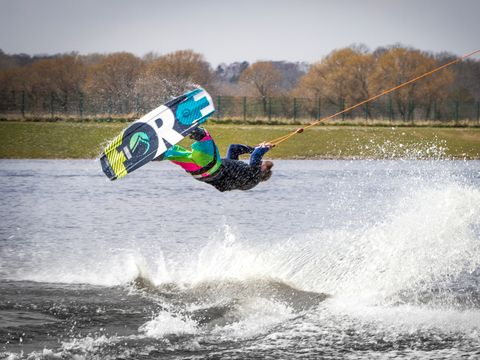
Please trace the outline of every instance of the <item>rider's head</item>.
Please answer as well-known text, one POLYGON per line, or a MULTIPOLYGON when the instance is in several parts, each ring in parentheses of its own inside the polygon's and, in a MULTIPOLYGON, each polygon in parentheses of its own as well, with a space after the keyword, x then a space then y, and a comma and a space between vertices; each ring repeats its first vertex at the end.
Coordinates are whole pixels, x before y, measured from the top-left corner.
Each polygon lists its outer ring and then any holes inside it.
POLYGON ((270 178, 272 174, 272 170, 271 169, 273 166, 274 165, 272 161, 270 161, 266 160, 268 161, 263 161, 261 167, 261 181, 266 181, 270 178))

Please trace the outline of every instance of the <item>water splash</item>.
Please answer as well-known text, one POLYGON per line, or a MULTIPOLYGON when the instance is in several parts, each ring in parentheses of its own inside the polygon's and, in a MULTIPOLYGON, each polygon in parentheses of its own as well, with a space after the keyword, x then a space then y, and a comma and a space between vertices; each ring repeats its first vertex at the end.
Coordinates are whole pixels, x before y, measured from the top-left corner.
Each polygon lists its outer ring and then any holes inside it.
POLYGON ((191 335, 197 333, 197 323, 193 320, 187 317, 182 317, 177 314, 173 314, 167 311, 161 311, 150 321, 144 324, 140 327, 139 331, 143 333, 148 337, 161 338, 167 335, 173 334, 178 335, 191 335))
POLYGON ((22 278, 26 280, 72 283, 85 283, 110 286, 130 283, 138 277, 143 277, 156 286, 173 283, 184 288, 191 288, 203 283, 230 281, 246 282, 257 279, 269 279, 282 282, 301 290, 328 294, 370 304, 388 304, 426 302, 429 298, 442 299, 444 306, 456 301, 450 297, 451 287, 462 275, 474 272, 480 264, 480 243, 478 239, 480 211, 480 191, 472 186, 450 183, 429 185, 399 196, 390 203, 391 212, 381 220, 351 229, 328 229, 307 233, 299 233, 273 244, 243 241, 234 228, 228 225, 216 232, 198 254, 183 262, 167 260, 159 247, 152 255, 126 249, 116 249, 109 257, 95 258, 86 266, 85 262, 63 264, 65 268, 45 268, 22 278))
POLYGON ((420 160, 444 160, 449 159, 448 152, 447 141, 440 139, 435 135, 432 139, 419 139, 413 140, 410 133, 408 135, 400 128, 393 127, 385 135, 387 138, 382 137, 378 138, 375 132, 370 133, 371 138, 365 143, 359 138, 354 138, 352 152, 360 154, 359 158, 382 159, 420 160))

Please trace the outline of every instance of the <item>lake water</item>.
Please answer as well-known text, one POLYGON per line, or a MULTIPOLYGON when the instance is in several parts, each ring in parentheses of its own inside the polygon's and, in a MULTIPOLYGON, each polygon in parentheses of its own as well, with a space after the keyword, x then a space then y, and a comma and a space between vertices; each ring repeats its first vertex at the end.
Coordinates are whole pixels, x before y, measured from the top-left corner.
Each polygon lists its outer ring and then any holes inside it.
POLYGON ((480 358, 480 161, 276 161, 272 179, 247 192, 220 193, 210 186, 193 180, 179 168, 169 163, 151 163, 120 181, 108 182, 97 161, 43 160, 0 160, 0 359, 160 359, 244 358, 403 359, 480 358))

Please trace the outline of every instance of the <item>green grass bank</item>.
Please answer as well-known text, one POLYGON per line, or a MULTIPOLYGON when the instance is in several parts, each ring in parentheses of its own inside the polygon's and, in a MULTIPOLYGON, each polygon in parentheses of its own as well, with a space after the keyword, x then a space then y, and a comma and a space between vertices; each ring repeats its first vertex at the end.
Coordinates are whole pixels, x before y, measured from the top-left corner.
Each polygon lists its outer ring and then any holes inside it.
MULTIPOLYGON (((373 158, 418 157, 423 158, 443 156, 450 158, 480 159, 480 128, 391 127, 335 126, 317 126, 295 136, 283 143, 268 154, 270 158, 373 158)), ((80 123, 58 122, 53 123, 39 122, 10 122, 0 122, 0 158, 46 158, 95 158, 101 153, 103 146, 128 125, 124 123, 80 123)), ((281 125, 247 125, 209 124, 208 127, 223 154, 230 143, 242 143, 253 144, 274 139, 295 129, 295 126, 281 125)), ((184 140, 183 144, 188 145, 189 140, 184 140)))

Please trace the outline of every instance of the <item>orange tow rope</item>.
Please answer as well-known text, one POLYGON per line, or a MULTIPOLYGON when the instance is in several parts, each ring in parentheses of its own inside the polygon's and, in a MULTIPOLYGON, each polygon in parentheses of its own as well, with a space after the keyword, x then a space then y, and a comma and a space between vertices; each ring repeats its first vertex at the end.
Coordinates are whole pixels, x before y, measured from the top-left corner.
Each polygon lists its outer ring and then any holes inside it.
POLYGON ((270 141, 270 142, 274 147, 285 141, 291 137, 297 134, 301 133, 305 130, 318 124, 323 121, 331 119, 337 116, 350 111, 362 105, 375 100, 384 95, 388 94, 408 85, 433 74, 445 68, 446 68, 480 52, 480 49, 475 51, 468 54, 462 56, 450 62, 440 66, 432 70, 410 80, 394 87, 384 91, 381 93, 370 98, 329 116, 325 117, 313 122, 302 128, 300 128, 290 133, 270 141))

